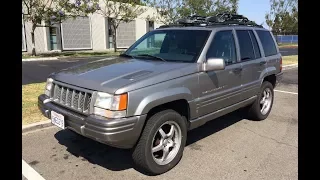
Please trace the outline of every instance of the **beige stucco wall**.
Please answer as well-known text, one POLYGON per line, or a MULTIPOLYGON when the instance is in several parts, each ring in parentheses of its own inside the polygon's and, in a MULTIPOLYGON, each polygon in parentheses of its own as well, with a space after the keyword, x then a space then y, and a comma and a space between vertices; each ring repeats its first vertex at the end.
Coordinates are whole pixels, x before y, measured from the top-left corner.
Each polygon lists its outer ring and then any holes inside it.
MULTIPOLYGON (((37 27, 35 31, 35 36, 36 52, 40 53, 48 51, 47 33, 46 28, 44 27, 37 27)), ((25 32, 27 48, 27 51, 30 52, 32 51, 32 44, 31 35, 32 23, 28 22, 27 22, 23 25, 25 25, 25 32)))
MULTIPOLYGON (((108 33, 107 18, 102 16, 101 14, 96 13, 90 16, 91 21, 92 49, 96 51, 109 49, 108 46, 108 33)), ((146 7, 144 13, 139 16, 135 19, 135 23, 127 24, 131 26, 135 26, 135 30, 134 35, 136 40, 143 36, 147 31, 147 21, 151 16, 151 20, 155 16, 156 10, 151 8, 146 7)), ((50 42, 49 29, 46 27, 37 27, 35 33, 36 47, 36 51, 39 53, 47 52, 50 51, 50 42)), ((28 22, 25 25, 25 32, 27 48, 27 51, 30 52, 32 51, 31 35, 31 30, 32 24, 28 22)), ((162 24, 158 22, 154 22, 154 29, 158 28, 162 24)), ((57 38, 60 43, 60 37, 57 37, 57 38)), ((60 45, 57 46, 60 47, 60 45)))
POLYGON ((107 34, 106 27, 106 22, 104 17, 98 14, 94 14, 89 18, 91 18, 92 34, 92 38, 93 50, 105 50, 107 47, 107 37, 106 32, 107 34))

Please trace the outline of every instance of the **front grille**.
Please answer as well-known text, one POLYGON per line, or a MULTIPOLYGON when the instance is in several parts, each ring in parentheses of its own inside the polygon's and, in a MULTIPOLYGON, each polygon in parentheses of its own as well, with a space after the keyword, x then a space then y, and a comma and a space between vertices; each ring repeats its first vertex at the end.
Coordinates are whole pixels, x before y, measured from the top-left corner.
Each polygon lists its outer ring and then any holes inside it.
POLYGON ((88 114, 90 110, 91 101, 92 97, 92 93, 88 92, 80 91, 75 88, 69 87, 64 86, 60 84, 58 84, 54 82, 53 85, 53 90, 51 94, 51 99, 52 97, 53 101, 61 105, 69 107, 79 112, 88 114))

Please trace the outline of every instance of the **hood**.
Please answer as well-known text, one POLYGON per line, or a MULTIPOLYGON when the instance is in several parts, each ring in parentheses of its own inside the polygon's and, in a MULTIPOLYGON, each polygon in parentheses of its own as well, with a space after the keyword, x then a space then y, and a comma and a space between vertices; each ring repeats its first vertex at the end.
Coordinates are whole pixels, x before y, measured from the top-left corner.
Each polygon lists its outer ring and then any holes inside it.
POLYGON ((149 78, 163 74, 167 74, 164 76, 160 76, 163 78, 156 78, 159 79, 144 85, 147 86, 154 84, 159 83, 159 81, 163 81, 175 78, 185 75, 187 72, 181 73, 183 72, 178 70, 195 63, 183 63, 167 62, 150 60, 128 59, 130 58, 117 57, 119 58, 99 60, 84 64, 64 69, 50 76, 54 79, 68 84, 93 90, 101 91, 114 94, 116 90, 120 88, 138 81, 144 80, 149 78), (172 73, 169 77, 167 73, 171 71, 177 71, 180 73, 172 73))

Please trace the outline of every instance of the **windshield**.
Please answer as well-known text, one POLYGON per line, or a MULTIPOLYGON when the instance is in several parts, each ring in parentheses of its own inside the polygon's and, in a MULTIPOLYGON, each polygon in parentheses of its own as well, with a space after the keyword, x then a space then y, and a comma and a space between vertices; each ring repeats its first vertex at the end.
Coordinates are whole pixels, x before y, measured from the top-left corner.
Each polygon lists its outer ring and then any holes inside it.
POLYGON ((131 46, 125 53, 125 55, 141 58, 146 58, 150 59, 176 62, 195 62, 202 50, 208 38, 210 31, 202 30, 156 30, 148 33, 131 46))

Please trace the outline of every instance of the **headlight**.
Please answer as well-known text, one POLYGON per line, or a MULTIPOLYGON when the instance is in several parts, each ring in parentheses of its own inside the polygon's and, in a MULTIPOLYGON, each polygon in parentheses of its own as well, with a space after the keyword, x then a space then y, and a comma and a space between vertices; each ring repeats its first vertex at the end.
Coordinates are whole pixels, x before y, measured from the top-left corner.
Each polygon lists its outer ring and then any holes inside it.
POLYGON ((117 95, 111 95, 106 93, 100 92, 98 92, 94 106, 94 114, 102 116, 109 118, 121 118, 126 116, 127 103, 128 97, 126 93, 125 94, 117 95))
POLYGON ((50 97, 50 93, 52 88, 53 83, 52 85, 53 79, 51 78, 47 78, 47 80, 45 90, 45 94, 50 97))
POLYGON ((111 105, 111 104, 113 97, 112 95, 106 93, 98 92, 97 95, 96 100, 94 106, 97 107, 103 108, 106 109, 110 109, 111 105))

